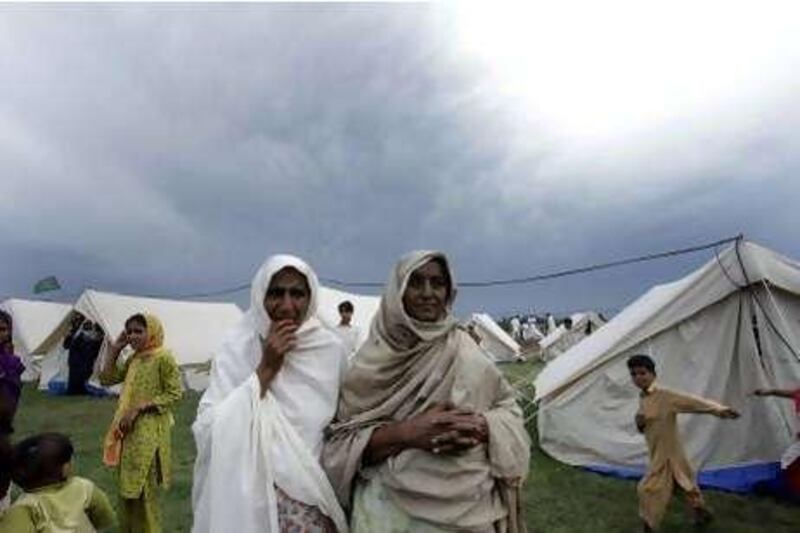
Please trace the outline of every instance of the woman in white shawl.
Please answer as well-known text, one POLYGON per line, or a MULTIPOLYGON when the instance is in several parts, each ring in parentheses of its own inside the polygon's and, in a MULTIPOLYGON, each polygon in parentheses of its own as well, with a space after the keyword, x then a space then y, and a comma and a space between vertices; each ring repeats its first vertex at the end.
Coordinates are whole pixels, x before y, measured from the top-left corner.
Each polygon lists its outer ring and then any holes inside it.
POLYGON ((256 274, 251 287, 251 306, 237 326, 227 335, 213 361, 210 384, 199 404, 197 417, 192 427, 197 447, 193 489, 194 533, 246 533, 287 531, 297 526, 307 532, 347 531, 347 524, 334 492, 319 463, 324 429, 334 415, 341 380, 347 364, 347 354, 335 334, 324 328, 316 316, 319 285, 316 275, 306 263, 293 256, 277 255, 268 259, 256 274))
POLYGON ((524 531, 519 497, 521 485, 528 471, 530 442, 514 392, 495 365, 487 358, 467 331, 458 325, 450 312, 457 288, 444 254, 417 250, 402 258, 391 274, 368 339, 353 358, 342 388, 335 424, 330 427, 323 453, 323 462, 342 505, 350 509, 353 533, 470 531, 483 533, 524 531))

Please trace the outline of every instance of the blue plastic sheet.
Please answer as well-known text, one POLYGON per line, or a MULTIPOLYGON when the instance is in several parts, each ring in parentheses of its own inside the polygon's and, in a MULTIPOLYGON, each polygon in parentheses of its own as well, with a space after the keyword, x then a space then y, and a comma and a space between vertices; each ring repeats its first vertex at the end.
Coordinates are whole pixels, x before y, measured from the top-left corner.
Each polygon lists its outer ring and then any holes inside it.
MULTIPOLYGON (((776 462, 756 464, 715 469, 703 470, 698 473, 698 484, 703 488, 711 488, 740 493, 746 493, 755 492, 766 484, 773 483, 780 478, 780 464, 776 462)), ((627 467, 607 465, 589 465, 584 468, 590 471, 606 475, 627 479, 640 479, 645 471, 645 467, 627 467)))

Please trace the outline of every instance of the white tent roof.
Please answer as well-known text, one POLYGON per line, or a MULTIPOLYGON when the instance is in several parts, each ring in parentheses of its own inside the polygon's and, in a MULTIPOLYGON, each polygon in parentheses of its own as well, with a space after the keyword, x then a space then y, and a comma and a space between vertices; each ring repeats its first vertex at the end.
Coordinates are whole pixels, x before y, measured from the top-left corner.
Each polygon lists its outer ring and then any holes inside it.
POLYGON ((26 355, 32 353, 45 339, 70 313, 72 306, 67 304, 53 302, 18 299, 7 299, 0 306, 12 315, 15 350, 19 355, 26 355))
MULTIPOLYGON (((225 332, 239 320, 243 312, 234 304, 224 303, 184 301, 139 297, 91 290, 86 290, 75 304, 74 310, 83 314, 90 320, 100 324, 109 338, 114 339, 122 330, 126 319, 135 313, 152 313, 161 320, 165 331, 165 346, 171 349, 179 365, 203 363, 211 359, 225 332)), ((67 316, 35 350, 36 353, 45 354, 57 343, 61 341, 69 326, 69 320, 67 316)))
POLYGON ((36 379, 40 372, 40 367, 38 362, 32 355, 35 349, 50 333, 70 313, 71 305, 53 302, 18 299, 7 299, 0 306, 12 315, 13 323, 13 337, 15 352, 22 360, 25 370, 22 376, 23 381, 31 381, 36 379))
POLYGON ((546 349, 558 342, 567 331, 576 332, 581 332, 581 338, 585 337, 582 333, 585 328, 587 323, 590 322, 598 328, 605 323, 596 312, 591 311, 587 312, 582 312, 571 314, 572 326, 569 330, 562 324, 559 325, 551 332, 542 339, 539 344, 542 349, 546 349))
POLYGON ((539 346, 543 349, 545 349, 559 340, 566 332, 566 328, 562 325, 559 325, 549 333, 539 342, 539 346))
POLYGON ((769 280, 770 284, 800 295, 800 264, 752 242, 745 241, 740 244, 738 255, 735 246, 731 246, 693 273, 678 281, 654 287, 622 311, 595 333, 547 365, 537 377, 535 383, 537 399, 545 398, 611 359, 616 355, 650 337, 675 325, 706 307, 737 291, 739 287, 755 282, 769 280), (747 276, 746 280, 739 262, 739 256, 747 276))
POLYGON ((490 335, 491 339, 484 339, 484 341, 492 340, 491 344, 486 344, 485 348, 499 345, 504 353, 497 353, 498 349, 491 352, 496 360, 515 360, 519 358, 521 348, 517 342, 505 331, 486 313, 475 313, 471 316, 471 320, 479 329, 479 334, 482 336, 490 335))
POLYGON ((380 296, 359 295, 327 287, 320 286, 320 293, 318 303, 318 315, 321 320, 328 328, 335 329, 341 320, 338 310, 338 305, 346 299, 354 305, 354 311, 351 324, 360 330, 359 346, 366 340, 373 317, 377 313, 380 303, 380 296))

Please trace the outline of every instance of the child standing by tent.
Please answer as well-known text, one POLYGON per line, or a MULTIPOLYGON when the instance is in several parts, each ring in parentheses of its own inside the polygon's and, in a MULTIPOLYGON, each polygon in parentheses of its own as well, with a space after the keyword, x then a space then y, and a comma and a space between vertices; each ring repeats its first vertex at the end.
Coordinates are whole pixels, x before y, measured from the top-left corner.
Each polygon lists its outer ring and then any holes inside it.
POLYGON ((116 517, 106 494, 88 479, 70 475, 73 447, 68 437, 57 433, 46 433, 27 438, 14 447, 12 473, 14 482, 25 491, 0 519, 0 530, 18 533, 33 533, 47 531, 68 531, 78 533, 88 533, 109 528, 116 522, 116 517))
POLYGON ((781 469, 786 481, 786 485, 792 498, 800 503, 800 388, 792 390, 784 389, 758 389, 753 393, 758 396, 773 396, 785 398, 793 400, 797 419, 795 440, 785 452, 781 458, 781 469))
POLYGON ((677 431, 677 413, 705 413, 732 419, 739 417, 739 413, 728 407, 712 401, 662 387, 655 384, 656 373, 654 360, 645 355, 634 355, 628 359, 627 363, 633 383, 641 390, 639 409, 635 419, 637 429, 645 435, 649 454, 649 462, 647 472, 637 487, 639 498, 639 513, 644 523, 644 531, 648 532, 657 528, 663 517, 676 484, 685 492, 688 502, 694 513, 696 524, 702 525, 711 521, 713 516, 705 506, 694 472, 687 459, 677 431))
POLYGON ((171 465, 171 427, 173 423, 172 410, 182 395, 179 370, 173 355, 162 347, 164 336, 163 328, 156 316, 139 314, 129 317, 125 324, 125 329, 111 346, 109 357, 100 376, 101 383, 107 387, 124 381, 117 410, 104 443, 104 463, 118 469, 119 477, 121 532, 149 533, 161 531, 160 506, 158 499, 159 487, 165 488, 169 486, 171 465), (121 366, 116 363, 121 351, 129 343, 135 352, 121 366))

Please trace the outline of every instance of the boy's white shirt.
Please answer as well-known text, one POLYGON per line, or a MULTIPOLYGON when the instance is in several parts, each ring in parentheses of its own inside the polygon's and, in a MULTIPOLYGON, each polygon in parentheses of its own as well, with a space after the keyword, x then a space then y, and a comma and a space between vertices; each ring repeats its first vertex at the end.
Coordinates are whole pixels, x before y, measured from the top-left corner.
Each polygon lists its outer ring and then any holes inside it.
POLYGON ((338 324, 335 331, 344 344, 348 355, 352 356, 358 346, 358 342, 360 335, 360 331, 358 327, 351 324, 349 325, 338 324))

